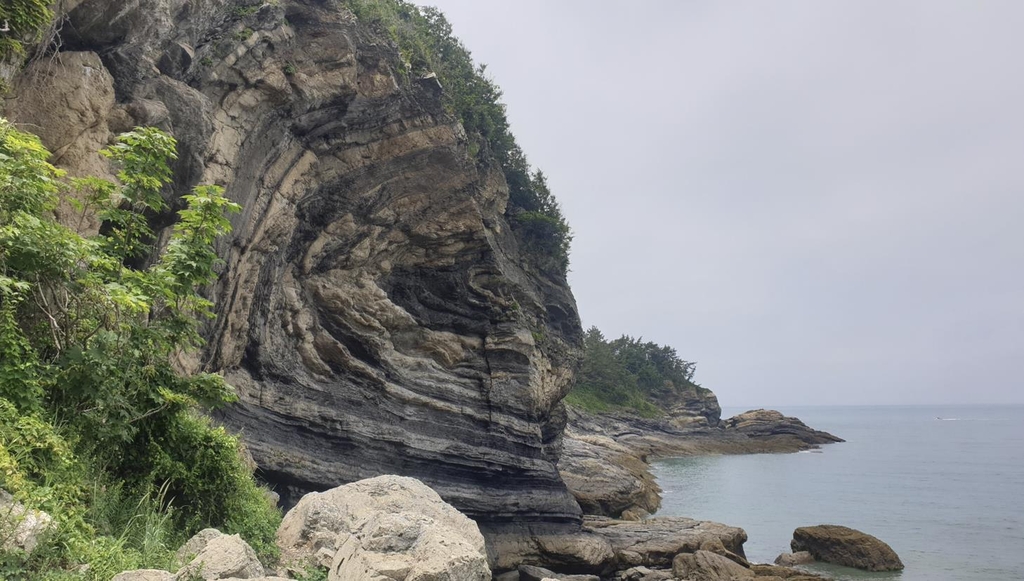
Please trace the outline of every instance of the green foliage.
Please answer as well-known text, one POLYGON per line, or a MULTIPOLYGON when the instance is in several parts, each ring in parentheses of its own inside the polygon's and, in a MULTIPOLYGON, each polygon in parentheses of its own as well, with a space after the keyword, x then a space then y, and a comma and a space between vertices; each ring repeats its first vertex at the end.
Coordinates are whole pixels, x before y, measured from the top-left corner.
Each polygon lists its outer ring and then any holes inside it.
POLYGON ((0 22, 6 21, 10 30, 6 32, 0 33, 0 63, 18 62, 24 57, 26 45, 40 40, 43 32, 53 19, 54 14, 50 7, 52 2, 48 0, 4 0, 0 5, 0 22))
POLYGON ((672 400, 682 395, 699 395, 709 391, 692 382, 696 364, 679 358, 674 348, 624 336, 609 342, 595 326, 584 334, 584 360, 574 388, 566 398, 566 402, 579 408, 598 413, 620 410, 630 411, 646 417, 654 417, 662 413, 661 403, 672 400))
POLYGON ((29 555, 0 555, 0 574, 15 577, 106 579, 124 569, 164 565, 171 549, 201 527, 212 526, 244 536, 265 559, 274 559, 273 536, 280 518, 239 453, 239 441, 196 412, 234 400, 233 391, 218 374, 182 375, 171 363, 179 354, 202 345, 197 329, 200 319, 212 316, 212 305, 198 290, 213 280, 219 262, 212 243, 231 228, 225 214, 240 210, 217 186, 199 186, 188 196, 164 251, 145 269, 130 268, 133 259, 153 253, 148 243, 154 237, 144 214, 166 209, 162 191, 172 178, 167 162, 174 157, 175 141, 157 129, 139 128, 123 135, 103 153, 120 165, 117 184, 91 177, 70 182, 85 201, 80 209, 103 218, 102 234, 88 238, 55 220, 52 212, 64 187, 60 173, 46 162, 48 153, 35 137, 18 131, 0 118, 0 350, 0 485, 28 505, 54 514, 58 524, 41 547, 29 555), (74 573, 82 563, 90 564, 86 573, 74 573))
POLYGON ((233 37, 236 41, 243 42, 247 40, 253 36, 255 30, 247 27, 235 33, 234 33, 233 37))
POLYGON ((506 212, 514 231, 521 241, 527 257, 535 266, 549 273, 564 276, 567 271, 571 236, 569 227, 542 174, 533 171, 510 129, 500 88, 486 76, 486 66, 474 64, 471 54, 453 33, 452 27, 440 10, 432 7, 419 7, 404 0, 344 0, 346 4, 360 20, 379 27, 395 41, 409 71, 416 76, 431 72, 436 74, 444 89, 443 99, 446 107, 460 118, 471 140, 469 148, 474 155, 491 154, 499 161, 510 189, 510 197, 506 212))
POLYGON ((329 574, 329 569, 325 567, 309 565, 304 571, 295 574, 295 579, 298 581, 327 581, 329 574))

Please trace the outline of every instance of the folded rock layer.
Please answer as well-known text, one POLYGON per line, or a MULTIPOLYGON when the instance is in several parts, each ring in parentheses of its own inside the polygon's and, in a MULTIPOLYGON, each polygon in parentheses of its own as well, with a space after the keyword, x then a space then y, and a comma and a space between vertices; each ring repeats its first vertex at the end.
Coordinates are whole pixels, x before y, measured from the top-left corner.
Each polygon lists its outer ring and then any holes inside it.
MULTIPOLYGON (((501 169, 443 106, 435 78, 412 79, 389 37, 357 19, 339 3, 316 0, 284 0, 241 11, 230 1, 141 0, 127 5, 117 0, 80 0, 69 3, 62 39, 65 53, 31 64, 13 84, 16 115, 45 127, 48 113, 69 102, 83 115, 66 115, 59 136, 77 153, 70 174, 93 173, 96 160, 83 154, 131 125, 156 125, 171 132, 179 143, 171 205, 180 209, 180 196, 198 184, 219 184, 245 210, 233 219, 234 233, 218 247, 226 264, 211 294, 218 316, 204 331, 209 343, 201 357, 183 366, 224 373, 240 400, 220 413, 219 421, 240 432, 264 475, 290 505, 305 493, 381 474, 402 474, 422 480, 474 519, 579 524, 581 512, 555 470, 566 416, 561 403, 579 357, 581 330, 574 300, 563 277, 530 268, 504 216, 509 192, 501 169), (104 85, 85 94, 78 87, 104 85)), ((166 235, 170 215, 153 218, 166 235)))

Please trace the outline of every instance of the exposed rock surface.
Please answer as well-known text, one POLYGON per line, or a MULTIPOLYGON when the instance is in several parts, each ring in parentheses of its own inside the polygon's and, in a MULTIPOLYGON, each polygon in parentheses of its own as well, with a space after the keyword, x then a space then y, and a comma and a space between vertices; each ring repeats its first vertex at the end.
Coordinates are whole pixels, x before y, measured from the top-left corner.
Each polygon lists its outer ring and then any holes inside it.
POLYGON ((126 571, 114 576, 110 581, 174 581, 174 574, 167 571, 150 569, 140 570, 126 571))
POLYGON ((673 560, 672 566, 673 572, 677 577, 691 581, 737 581, 747 579, 752 579, 756 576, 750 569, 742 566, 725 557, 709 551, 699 550, 695 552, 679 554, 673 560))
POLYGON ((29 553, 34 551, 40 540, 50 527, 53 518, 46 512, 30 509, 14 499, 12 495, 0 489, 0 539, 2 543, 0 549, 5 551, 20 550, 29 553))
MULTIPOLYGON (((205 536, 196 542, 186 543, 186 547, 198 547, 198 551, 193 559, 176 573, 175 581, 191 581, 197 577, 206 580, 217 580, 234 578, 243 579, 253 579, 265 576, 265 571, 254 550, 237 535, 219 534, 215 536, 208 533, 212 528, 198 533, 205 536)), ((181 550, 178 554, 185 554, 181 550)))
POLYGON ((814 558, 808 551, 798 551, 793 553, 782 553, 774 560, 775 564, 788 567, 807 564, 814 562, 814 558))
POLYGON ((519 581, 542 581, 545 579, 555 579, 558 581, 600 581, 599 577, 591 575, 559 574, 545 568, 527 565, 521 565, 518 569, 519 581))
MULTIPOLYGON (((239 402, 221 413, 222 422, 241 432, 262 472, 290 506, 304 493, 389 472, 422 479, 470 517, 497 523, 531 521, 579 528, 580 511, 555 469, 566 414, 560 400, 569 388, 580 347, 581 330, 574 300, 563 277, 541 273, 527 264, 505 217, 509 189, 496 161, 476 157, 460 122, 443 108, 437 79, 406 80, 401 57, 391 41, 363 24, 338 3, 301 0, 270 2, 243 16, 231 1, 139 0, 77 0, 70 4, 54 69, 35 63, 13 81, 16 98, 5 101, 4 113, 43 132, 43 140, 72 173, 104 174, 105 164, 95 153, 114 133, 136 124, 154 124, 173 133, 179 144, 170 203, 199 183, 220 184, 245 211, 233 219, 234 234, 218 248, 227 265, 211 293, 219 317, 206 331, 208 349, 194 367, 222 372, 238 392, 239 402)), ((157 216, 155 226, 167 227, 170 216, 157 216)))
POLYGON ((282 550, 282 562, 299 571, 308 565, 329 565, 331 581, 373 581, 382 577, 396 581, 438 579, 488 581, 491 577, 483 538, 476 524, 444 501, 431 489, 415 479, 396 476, 382 476, 334 488, 322 493, 309 493, 286 515, 278 531, 277 542, 282 550))
POLYGON ((726 430, 745 435, 752 439, 766 439, 773 438, 780 442, 793 441, 793 445, 799 448, 802 443, 807 448, 829 443, 842 442, 842 439, 826 432, 812 429, 797 418, 784 416, 779 411, 759 409, 743 413, 724 421, 723 426, 726 430))
POLYGON ((660 490, 643 459, 637 456, 631 448, 617 443, 610 437, 593 435, 570 436, 565 439, 559 469, 563 479, 578 501, 584 513, 619 517, 625 511, 631 511, 630 520, 638 520, 638 509, 648 512, 655 512, 660 506, 660 490))
POLYGON ((702 421, 692 421, 693 410, 686 412, 681 421, 670 414, 657 418, 645 418, 625 413, 593 414, 569 407, 563 452, 558 465, 561 475, 585 513, 617 517, 628 512, 637 514, 636 508, 653 513, 660 504, 660 490, 649 471, 648 458, 713 454, 793 452, 815 448, 823 444, 843 441, 836 436, 809 428, 799 420, 774 411, 754 410, 720 422, 715 415, 701 416, 702 421))
POLYGON ((615 554, 617 568, 624 569, 635 566, 662 567, 671 566, 675 556, 681 553, 692 553, 700 550, 701 546, 710 541, 719 541, 724 549, 740 557, 744 557, 743 544, 748 538, 743 529, 707 521, 700 521, 679 517, 667 517, 653 518, 638 522, 619 521, 600 517, 587 517, 585 528, 606 539, 610 544, 615 554))
POLYGON ((847 527, 836 525, 821 525, 816 526, 796 528, 790 548, 794 551, 807 551, 817 560, 870 571, 891 571, 902 570, 904 566, 901 560, 888 544, 870 535, 847 527))

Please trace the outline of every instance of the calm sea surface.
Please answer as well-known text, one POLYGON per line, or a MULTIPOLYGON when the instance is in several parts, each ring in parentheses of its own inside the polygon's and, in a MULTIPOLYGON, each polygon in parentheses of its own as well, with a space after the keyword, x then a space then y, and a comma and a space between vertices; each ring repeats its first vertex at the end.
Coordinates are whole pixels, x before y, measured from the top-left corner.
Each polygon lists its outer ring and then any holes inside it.
MULTIPOLYGON (((659 515, 692 517, 739 526, 748 532, 747 555, 752 561, 771 562, 780 552, 787 551, 795 527, 825 523, 846 525, 874 535, 891 545, 907 567, 899 574, 864 573, 842 568, 821 569, 841 579, 878 579, 908 581, 985 580, 1024 580, 1024 406, 901 406, 897 407, 792 407, 779 410, 843 438, 848 442, 826 446, 819 452, 685 458, 658 461, 653 468, 665 498, 659 515)), ((723 418, 745 410, 726 409, 723 418)))

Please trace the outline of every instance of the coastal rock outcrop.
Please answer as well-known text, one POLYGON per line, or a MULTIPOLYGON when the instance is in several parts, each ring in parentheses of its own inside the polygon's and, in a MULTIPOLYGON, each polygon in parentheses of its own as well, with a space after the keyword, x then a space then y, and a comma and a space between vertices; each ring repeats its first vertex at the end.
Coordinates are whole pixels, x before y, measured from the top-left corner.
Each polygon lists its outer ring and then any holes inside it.
POLYGON ((794 552, 807 551, 817 560, 869 571, 895 571, 904 569, 902 561, 890 546, 877 538, 857 530, 837 525, 820 525, 816 526, 797 528, 794 532, 791 547, 794 552))
POLYGON ((775 446, 781 445, 787 440, 794 440, 793 446, 798 447, 802 444, 808 446, 817 446, 830 443, 842 442, 842 439, 826 432, 812 429, 795 417, 788 417, 777 411, 773 410, 758 409, 745 412, 724 421, 723 427, 736 433, 744 435, 753 440, 775 438, 775 446))
POLYGON ((658 517, 636 522, 614 520, 600 517, 586 517, 585 528, 607 540, 615 554, 617 568, 624 569, 637 566, 656 567, 670 567, 677 554, 697 552, 707 542, 719 542, 724 549, 737 556, 744 557, 743 543, 748 539, 744 529, 707 521, 701 521, 680 517, 658 517))
MULTIPOLYGON (((172 190, 165 193, 172 211, 196 184, 219 184, 245 210, 233 220, 234 235, 218 244, 225 265, 210 293, 218 318, 203 329, 207 348, 198 360, 181 361, 184 367, 222 373, 236 389, 240 401, 220 412, 218 420, 241 434, 265 478, 289 507, 307 492, 392 472, 419 478, 468 515, 497 527, 515 520, 579 529, 580 510, 555 469, 566 415, 560 401, 570 387, 583 333, 565 277, 530 263, 505 214, 510 190, 499 165, 445 108, 437 78, 411 79, 396 44, 384 33, 360 21, 340 3, 306 0, 254 3, 241 9, 232 2, 82 0, 64 5, 61 51, 12 79, 13 98, 4 102, 4 114, 46 129, 42 138, 72 175, 103 173, 96 151, 114 132, 147 123, 171 132, 179 143, 172 190)), ((173 216, 152 217, 162 241, 173 216)))
POLYGON ((793 452, 815 448, 825 443, 842 442, 841 438, 810 428, 797 419, 769 410, 754 410, 710 425, 711 417, 703 417, 704 421, 690 421, 692 411, 684 414, 682 423, 668 414, 662 417, 647 418, 624 412, 594 414, 570 407, 561 457, 558 464, 560 474, 586 514, 617 517, 629 511, 636 514, 637 509, 653 513, 660 505, 660 490, 649 471, 648 458, 716 454, 793 452))

